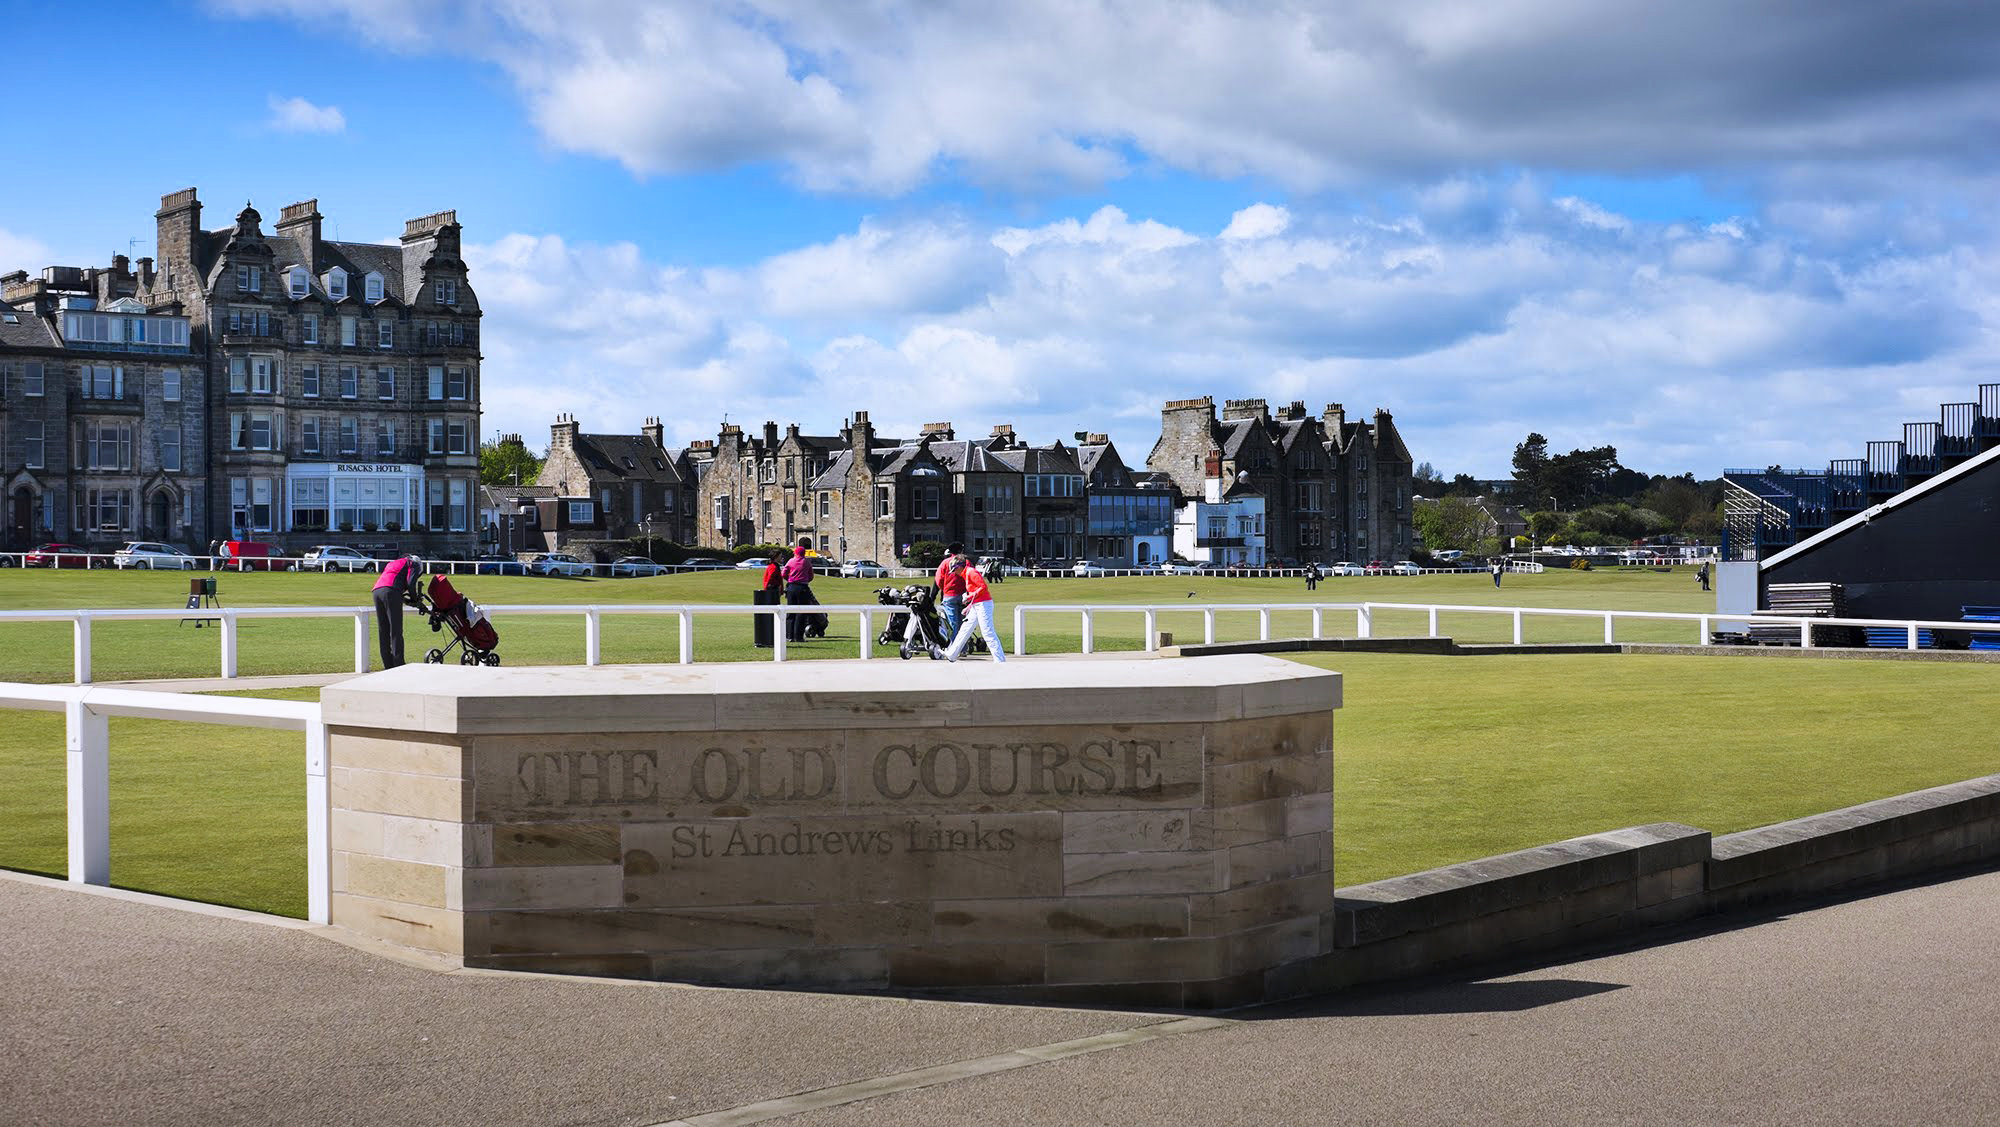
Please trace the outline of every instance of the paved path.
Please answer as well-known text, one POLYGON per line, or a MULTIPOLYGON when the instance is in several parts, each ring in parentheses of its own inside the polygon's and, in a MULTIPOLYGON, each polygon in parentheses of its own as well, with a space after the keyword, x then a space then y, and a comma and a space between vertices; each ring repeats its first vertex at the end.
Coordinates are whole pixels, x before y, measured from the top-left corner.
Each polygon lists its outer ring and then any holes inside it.
POLYGON ((0 1121, 41 1124, 721 1124, 772 1121, 791 1127, 876 1124, 1747 1123, 1994 1123, 2000 1091, 2000 873, 1987 873, 1507 977, 1387 991, 1188 1021, 1177 1015, 989 1006, 440 971, 330 941, 320 930, 184 910, 131 894, 78 892, 33 877, 0 878, 0 1121))

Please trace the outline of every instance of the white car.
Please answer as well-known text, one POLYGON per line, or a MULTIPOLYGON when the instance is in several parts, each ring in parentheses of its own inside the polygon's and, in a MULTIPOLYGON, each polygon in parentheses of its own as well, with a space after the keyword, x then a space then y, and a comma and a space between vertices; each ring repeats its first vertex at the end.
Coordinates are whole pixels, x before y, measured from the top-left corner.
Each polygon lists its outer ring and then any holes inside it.
POLYGON ((1342 561, 1331 564, 1324 573, 1331 576, 1361 576, 1366 574, 1366 570, 1361 566, 1349 561, 1342 561))
POLYGON ((336 570, 349 572, 378 571, 382 562, 354 548, 340 545, 318 545, 307 551, 302 557, 299 566, 300 570, 327 572, 336 570))
POLYGON ((547 577, 588 577, 594 574, 593 566, 565 553, 544 553, 536 556, 528 562, 528 569, 531 574, 547 577))
POLYGON ((1400 561, 1394 565, 1391 570, 1392 574, 1407 575, 1415 575, 1420 574, 1420 567, 1413 561, 1400 561))
POLYGON ((613 561, 608 567, 608 575, 613 578, 624 577, 652 577, 665 574, 671 569, 642 556, 626 556, 613 561))
POLYGON ((1454 549, 1442 549, 1432 553, 1432 558, 1441 563, 1454 563, 1460 560, 1464 555, 1463 551, 1454 549))
POLYGON ((840 568, 840 576, 848 578, 887 578, 888 570, 876 561, 864 559, 845 561, 840 568))
POLYGON ((195 560, 179 549, 167 544, 155 542, 130 542, 113 553, 112 562, 116 568, 161 569, 188 570, 197 567, 195 560))

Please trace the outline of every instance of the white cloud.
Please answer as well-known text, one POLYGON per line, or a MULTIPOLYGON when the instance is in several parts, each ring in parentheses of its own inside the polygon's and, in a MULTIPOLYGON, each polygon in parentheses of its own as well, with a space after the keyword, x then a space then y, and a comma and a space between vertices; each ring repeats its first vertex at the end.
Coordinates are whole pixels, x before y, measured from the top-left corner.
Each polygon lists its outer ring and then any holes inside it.
POLYGON ((433 0, 211 0, 222 11, 343 22, 393 50, 462 53, 504 67, 551 145, 611 158, 644 175, 776 161, 811 187, 900 193, 947 169, 989 184, 1089 184, 1126 174, 1138 159, 1211 176, 1260 175, 1308 188, 1513 167, 1553 167, 1623 174, 1845 167, 1888 158, 1952 168, 1993 168, 2000 72, 1989 64, 2000 35, 2000 8, 1941 0, 1888 5, 1859 0, 1745 6, 1734 1, 1394 0, 1323 5, 1107 0, 1083 6, 1061 0, 898 0, 858 6, 806 0, 510 0, 482 4, 433 0))
POLYGON ((346 130, 346 120, 341 110, 333 106, 321 107, 301 97, 281 98, 272 94, 268 100, 270 111, 268 125, 273 131, 289 133, 340 133, 346 130))
POLYGON ((49 247, 37 239, 0 228, 0 273, 10 272, 17 269, 26 270, 32 275, 37 274, 42 266, 56 264, 49 247))
POLYGON ((1086 217, 986 230, 962 218, 869 219, 842 236, 738 268, 665 268, 630 245, 573 245, 558 237, 515 235, 467 250, 486 315, 488 428, 539 434, 556 411, 575 412, 590 429, 632 432, 644 415, 660 414, 678 441, 712 436, 720 420, 798 422, 810 433, 831 433, 851 410, 864 409, 891 434, 943 419, 972 435, 1006 422, 1039 442, 1107 429, 1134 461, 1152 446, 1162 400, 1200 394, 1346 404, 1350 415, 1392 409, 1417 456, 1451 472, 1503 475, 1512 445, 1535 429, 1563 448, 1611 443, 1638 469, 1711 475, 1727 463, 1807 463, 1854 454, 1867 438, 1888 437, 1940 387, 1962 399, 1984 378, 2000 313, 2000 239, 1982 226, 1951 248, 1876 247, 1860 259, 1822 253, 1798 235, 1749 217, 1699 228, 1648 222, 1508 184, 1449 186, 1452 209, 1491 221, 1439 229, 1413 215, 1358 216, 1338 209, 1247 207, 1212 237, 1106 207, 1086 217), (1841 429, 1797 428, 1799 417, 1843 419, 1841 429))

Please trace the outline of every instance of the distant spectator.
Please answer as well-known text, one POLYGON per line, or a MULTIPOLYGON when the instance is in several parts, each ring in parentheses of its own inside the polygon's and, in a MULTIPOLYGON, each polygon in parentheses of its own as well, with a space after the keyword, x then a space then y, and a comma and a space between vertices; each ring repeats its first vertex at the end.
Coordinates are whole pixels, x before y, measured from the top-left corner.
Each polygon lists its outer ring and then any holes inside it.
MULTIPOLYGON (((811 559, 807 554, 811 544, 811 537, 802 537, 794 551, 794 557, 783 567, 786 602, 791 606, 820 605, 811 588, 814 575, 811 559)), ((814 616, 806 614, 787 614, 786 619, 786 634, 788 642, 799 642, 805 639, 808 626, 814 616)))
POLYGON ((947 546, 946 552, 937 569, 934 578, 940 597, 940 607, 944 622, 944 635, 955 639, 962 621, 966 594, 966 586, 962 571, 953 567, 954 559, 964 563, 965 548, 963 544, 955 542, 947 546))
POLYGON ((1502 582, 1502 576, 1504 569, 1504 561, 1498 558, 1492 561, 1490 569, 1494 586, 1500 589, 1502 582))

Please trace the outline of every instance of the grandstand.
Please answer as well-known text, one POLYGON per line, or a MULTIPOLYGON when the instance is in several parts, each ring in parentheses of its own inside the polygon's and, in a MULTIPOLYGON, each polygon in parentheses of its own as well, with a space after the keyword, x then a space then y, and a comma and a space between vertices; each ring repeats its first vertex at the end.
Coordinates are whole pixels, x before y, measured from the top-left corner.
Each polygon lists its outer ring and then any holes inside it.
POLYGON ((1833 459, 1824 471, 1801 469, 1725 469, 1722 554, 1725 560, 1762 560, 1879 505, 2000 443, 2000 383, 1979 384, 1977 401, 1942 404, 1938 421, 1905 423, 1901 440, 1866 442, 1865 458, 1833 459))

